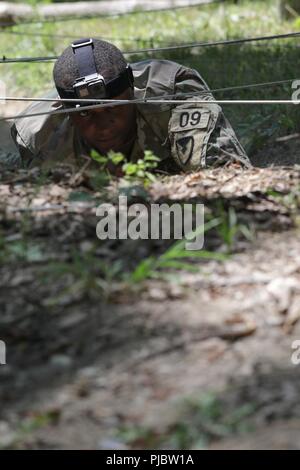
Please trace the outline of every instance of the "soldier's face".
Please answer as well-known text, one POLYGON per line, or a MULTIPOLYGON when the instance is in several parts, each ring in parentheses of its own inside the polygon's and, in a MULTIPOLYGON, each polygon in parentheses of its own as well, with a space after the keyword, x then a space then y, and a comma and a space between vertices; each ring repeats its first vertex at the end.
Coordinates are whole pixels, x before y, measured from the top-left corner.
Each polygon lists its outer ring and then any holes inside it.
MULTIPOLYGON (((136 132, 136 112, 135 105, 124 105, 97 109, 89 111, 84 111, 70 114, 71 119, 75 127, 80 135, 89 146, 97 150, 102 154, 106 154, 111 150, 117 152, 121 152, 125 154, 129 152, 132 146, 136 132)), ((114 99, 126 100, 132 98, 132 91, 128 90, 114 99)))

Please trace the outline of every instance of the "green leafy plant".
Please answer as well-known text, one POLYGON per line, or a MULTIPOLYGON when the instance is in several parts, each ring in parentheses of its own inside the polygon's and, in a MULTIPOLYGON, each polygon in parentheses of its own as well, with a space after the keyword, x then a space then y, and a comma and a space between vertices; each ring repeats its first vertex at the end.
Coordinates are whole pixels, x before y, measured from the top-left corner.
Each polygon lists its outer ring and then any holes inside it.
POLYGON ((242 433, 251 429, 251 425, 247 424, 247 420, 253 413, 255 409, 254 405, 250 404, 244 405, 228 412, 225 408, 221 400, 213 393, 207 393, 198 398, 187 399, 183 404, 182 416, 170 429, 166 441, 174 448, 187 449, 191 448, 196 449, 203 449, 214 439, 218 439, 242 433))
POLYGON ((103 169, 107 168, 108 164, 111 163, 114 165, 118 165, 123 162, 124 162, 125 158, 123 154, 119 152, 115 152, 111 151, 106 155, 102 155, 98 152, 96 150, 92 150, 91 153, 91 158, 95 161, 100 164, 100 165, 103 169))
POLYGON ((137 180, 142 181, 144 185, 148 184, 156 181, 156 176, 152 173, 157 167, 158 163, 160 159, 154 155, 150 150, 146 150, 143 158, 137 160, 137 162, 129 162, 125 161, 124 155, 118 152, 110 151, 106 156, 100 155, 97 151, 93 150, 91 153, 91 158, 99 164, 102 170, 107 170, 110 163, 115 167, 121 166, 121 169, 125 180, 132 182, 137 180))
POLYGON ((225 405, 222 400, 213 393, 205 393, 198 397, 187 398, 178 404, 178 416, 165 432, 159 432, 151 428, 132 426, 123 426, 118 431, 116 436, 132 448, 179 449, 183 450, 188 449, 204 449, 213 440, 245 433, 250 431, 252 427, 250 423, 250 419, 256 409, 255 405, 250 403, 236 408, 227 410, 225 405))
POLYGON ((154 155, 150 150, 146 150, 143 159, 139 159, 136 163, 129 162, 124 164, 122 167, 123 173, 124 171, 125 178, 130 180, 135 179, 140 179, 146 184, 150 182, 155 182, 156 178, 152 172, 156 169, 159 161, 159 158, 154 155))

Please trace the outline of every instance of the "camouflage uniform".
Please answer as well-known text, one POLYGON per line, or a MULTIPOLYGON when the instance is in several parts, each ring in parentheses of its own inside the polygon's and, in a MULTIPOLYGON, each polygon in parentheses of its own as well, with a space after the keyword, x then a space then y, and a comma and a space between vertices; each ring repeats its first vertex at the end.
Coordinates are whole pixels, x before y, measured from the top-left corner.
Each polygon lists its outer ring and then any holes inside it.
POLYGON ((0 123, 0 170, 2 167, 6 169, 20 167, 22 163, 21 160, 20 154, 16 146, 16 145, 11 136, 11 125, 7 122, 4 121, 0 123))
MULTIPOLYGON (((162 60, 148 60, 132 64, 135 81, 134 98, 153 98, 159 96, 176 94, 176 99, 186 99, 205 100, 207 104, 196 104, 182 103, 178 105, 164 104, 137 104, 137 135, 129 160, 134 161, 143 156, 146 149, 152 150, 161 160, 161 168, 178 168, 186 171, 197 170, 209 166, 214 166, 234 161, 250 167, 250 163, 230 124, 224 115, 220 106, 216 103, 206 83, 196 71, 170 61, 162 60)), ((68 115, 48 115, 16 120, 12 128, 12 135, 19 149, 24 167, 39 165, 47 166, 55 161, 66 162, 77 162, 80 166, 82 156, 88 154, 88 149, 74 128, 68 115)), ((39 102, 31 105, 24 113, 32 113, 55 110, 61 107, 60 103, 39 102)), ((51 97, 58 96, 53 91, 51 97)))

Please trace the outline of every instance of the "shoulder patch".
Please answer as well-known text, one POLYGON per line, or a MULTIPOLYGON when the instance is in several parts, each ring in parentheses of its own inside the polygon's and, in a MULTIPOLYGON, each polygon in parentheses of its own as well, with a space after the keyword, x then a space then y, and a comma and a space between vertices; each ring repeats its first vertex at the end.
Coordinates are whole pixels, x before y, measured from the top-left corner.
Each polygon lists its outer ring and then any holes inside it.
POLYGON ((194 148, 194 137, 192 136, 187 136, 185 137, 177 138, 176 143, 178 158, 180 159, 181 164, 186 165, 192 157, 194 148))

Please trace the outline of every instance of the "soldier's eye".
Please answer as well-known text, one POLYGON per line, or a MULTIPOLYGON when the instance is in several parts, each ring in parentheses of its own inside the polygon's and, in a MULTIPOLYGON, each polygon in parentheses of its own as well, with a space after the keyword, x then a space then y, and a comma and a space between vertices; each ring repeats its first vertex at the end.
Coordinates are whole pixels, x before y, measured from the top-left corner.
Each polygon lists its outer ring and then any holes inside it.
POLYGON ((89 117, 90 114, 89 111, 82 111, 78 114, 82 117, 89 117))

